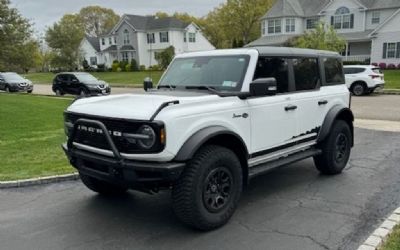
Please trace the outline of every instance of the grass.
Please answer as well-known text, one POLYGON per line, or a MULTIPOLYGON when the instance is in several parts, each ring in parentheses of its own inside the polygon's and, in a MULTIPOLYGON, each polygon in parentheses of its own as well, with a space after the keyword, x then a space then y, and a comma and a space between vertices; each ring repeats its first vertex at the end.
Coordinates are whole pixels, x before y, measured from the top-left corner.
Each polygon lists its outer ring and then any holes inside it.
POLYGON ((385 88, 388 89, 400 89, 400 70, 386 70, 384 71, 385 77, 385 82, 386 80, 385 88))
POLYGON ((5 181, 70 173, 75 171, 69 164, 60 146, 65 140, 63 128, 63 111, 72 101, 62 99, 15 94, 0 94, 0 157, 1 161, 0 174, 0 181, 5 181))
MULTIPOLYGON (((121 86, 138 87, 142 87, 143 80, 151 74, 152 79, 155 84, 159 81, 162 75, 163 71, 157 71, 151 72, 143 71, 141 72, 92 72, 92 74, 99 79, 105 81, 109 83, 113 86, 121 86)), ((39 84, 51 84, 56 74, 50 73, 28 73, 30 74, 23 75, 34 83, 39 84)))
POLYGON ((400 250, 400 226, 397 226, 394 230, 392 234, 391 234, 389 238, 381 249, 382 250, 400 250))

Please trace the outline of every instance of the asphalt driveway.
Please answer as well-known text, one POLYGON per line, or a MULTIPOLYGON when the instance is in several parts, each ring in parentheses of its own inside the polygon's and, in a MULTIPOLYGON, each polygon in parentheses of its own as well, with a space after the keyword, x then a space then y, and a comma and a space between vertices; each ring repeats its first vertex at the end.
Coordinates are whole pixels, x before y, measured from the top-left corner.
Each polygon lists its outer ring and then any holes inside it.
POLYGON ((380 132, 356 129, 356 144, 349 165, 341 176, 330 177, 322 176, 317 173, 311 160, 306 160, 272 172, 254 180, 245 192, 236 213, 228 225, 218 230, 207 233, 196 232, 181 225, 173 215, 168 191, 152 196, 134 192, 120 198, 106 198, 96 195, 88 190, 79 182, 69 182, 60 184, 0 191, 0 249, 7 249, 219 249, 356 249, 381 221, 380 220, 395 209, 400 203, 400 133, 380 132))

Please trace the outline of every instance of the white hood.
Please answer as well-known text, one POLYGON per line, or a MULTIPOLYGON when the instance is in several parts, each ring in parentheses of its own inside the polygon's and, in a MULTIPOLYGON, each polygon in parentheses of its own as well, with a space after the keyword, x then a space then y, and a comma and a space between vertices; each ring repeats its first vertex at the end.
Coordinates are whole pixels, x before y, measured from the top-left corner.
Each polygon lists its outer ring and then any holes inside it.
POLYGON ((192 97, 180 97, 163 95, 139 94, 141 95, 129 94, 117 95, 102 97, 95 97, 77 100, 66 111, 77 113, 99 116, 140 120, 149 120, 151 117, 161 105, 166 102, 179 100, 182 103, 195 102, 218 98, 217 96, 211 95, 192 97))

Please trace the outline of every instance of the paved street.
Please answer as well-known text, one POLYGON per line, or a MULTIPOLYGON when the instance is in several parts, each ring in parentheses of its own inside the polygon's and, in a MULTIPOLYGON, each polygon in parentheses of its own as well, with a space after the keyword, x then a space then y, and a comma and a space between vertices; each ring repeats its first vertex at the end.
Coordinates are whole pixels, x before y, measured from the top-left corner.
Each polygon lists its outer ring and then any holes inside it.
POLYGON ((214 232, 202 233, 191 230, 181 225, 173 215, 168 192, 152 196, 134 192, 120 198, 106 198, 96 195, 88 190, 79 182, 69 182, 60 184, 0 191, 0 249, 246 249, 355 249, 380 222, 388 214, 400 204, 400 133, 380 132, 356 129, 356 143, 349 166, 342 175, 331 177, 322 176, 317 173, 310 159, 278 170, 254 180, 244 193, 237 211, 228 225, 214 232))

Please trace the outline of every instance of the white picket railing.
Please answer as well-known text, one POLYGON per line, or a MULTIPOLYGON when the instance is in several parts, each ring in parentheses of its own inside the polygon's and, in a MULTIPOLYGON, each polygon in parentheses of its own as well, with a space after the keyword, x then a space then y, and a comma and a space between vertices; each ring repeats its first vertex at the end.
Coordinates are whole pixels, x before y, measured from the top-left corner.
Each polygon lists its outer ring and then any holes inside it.
POLYGON ((353 55, 349 56, 343 56, 343 61, 352 61, 363 62, 370 61, 371 57, 370 55, 353 55))

